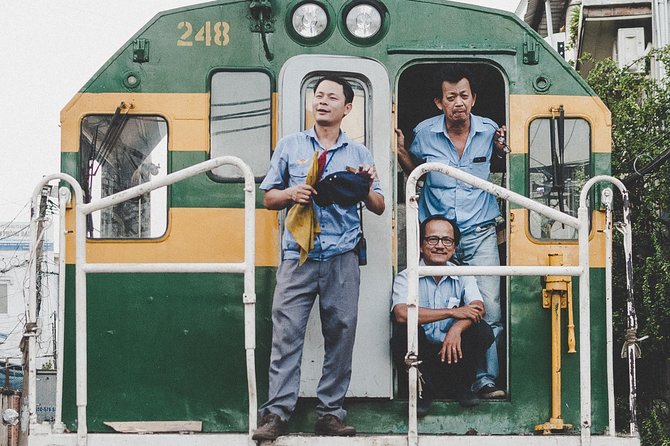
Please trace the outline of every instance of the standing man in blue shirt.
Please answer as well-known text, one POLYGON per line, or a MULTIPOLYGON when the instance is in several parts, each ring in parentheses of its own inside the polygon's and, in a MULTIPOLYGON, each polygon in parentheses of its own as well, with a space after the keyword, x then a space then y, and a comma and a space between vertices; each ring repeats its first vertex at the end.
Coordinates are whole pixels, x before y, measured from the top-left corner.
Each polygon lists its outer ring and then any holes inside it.
MULTIPOLYGON (((482 320, 485 316, 484 304, 475 279, 470 276, 424 276, 419 278, 418 312, 419 328, 419 360, 424 386, 416 415, 421 417, 427 414, 432 399, 439 395, 455 397, 464 408, 478 404, 479 400, 470 388, 475 378, 476 359, 481 357, 493 342, 493 333, 490 326, 482 320)), ((424 220, 420 227, 420 241, 421 263, 430 266, 448 265, 460 241, 460 233, 455 222, 440 215, 435 215, 424 220)), ((393 285, 392 312, 395 320, 392 347, 394 361, 399 369, 403 368, 405 355, 407 351, 407 300, 408 290, 407 269, 397 276, 393 285)))
MULTIPOLYGON (((408 153, 404 146, 404 136, 400 130, 396 130, 398 137, 398 160, 407 175, 419 164, 426 162, 441 162, 462 170, 485 180, 489 179, 491 156, 505 156, 505 126, 499 127, 492 120, 472 114, 471 110, 476 101, 476 91, 473 84, 473 76, 465 66, 451 63, 442 71, 435 93, 434 103, 442 113, 418 124, 414 130, 414 139, 408 153)), ((496 266, 500 264, 497 242, 496 221, 500 214, 495 197, 484 191, 438 172, 431 172, 427 176, 419 201, 419 218, 421 222, 433 215, 442 215, 456 222, 462 235, 462 240, 453 258, 462 264, 496 266)), ((479 365, 473 389, 481 398, 505 398, 505 392, 497 387, 495 382, 499 373, 497 350, 495 342, 489 349, 479 365)), ((477 283, 484 300, 486 311, 485 321, 491 326, 496 340, 502 331, 500 300, 500 279, 496 276, 477 276, 477 283)))
POLYGON ((332 173, 358 168, 369 180, 369 191, 363 201, 368 209, 378 215, 383 213, 385 205, 380 185, 375 173, 373 157, 366 147, 351 140, 341 130, 341 121, 351 111, 354 93, 347 81, 338 76, 329 75, 319 80, 315 86, 312 108, 315 120, 314 128, 283 138, 276 146, 268 172, 260 188, 265 191, 264 204, 267 209, 278 210, 293 206, 308 206, 313 208, 320 228, 303 264, 300 260, 300 247, 289 230, 285 228, 282 245, 282 261, 278 269, 272 309, 273 334, 269 380, 269 400, 258 409, 261 422, 251 438, 258 441, 275 439, 287 431, 287 422, 296 406, 300 382, 300 366, 306 328, 310 311, 318 294, 325 353, 322 376, 317 387, 318 404, 315 431, 317 435, 351 436, 356 434, 355 427, 343 424, 346 413, 342 404, 350 383, 352 358, 357 318, 360 278, 358 257, 354 250, 361 237, 360 219, 355 205, 345 206, 335 203, 322 207, 312 201, 317 192, 313 186, 306 183, 312 163, 319 159, 319 178, 332 173))

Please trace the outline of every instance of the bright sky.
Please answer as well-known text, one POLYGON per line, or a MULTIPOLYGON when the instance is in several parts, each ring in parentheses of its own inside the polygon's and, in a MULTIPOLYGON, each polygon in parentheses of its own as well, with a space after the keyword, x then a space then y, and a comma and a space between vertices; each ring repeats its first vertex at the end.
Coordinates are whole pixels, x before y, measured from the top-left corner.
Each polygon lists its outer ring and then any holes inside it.
MULTIPOLYGON (((26 0, 22 1, 5 1, 0 8, 0 27, 4 36, 2 69, 0 73, 0 172, 0 222, 16 221, 29 221, 29 203, 34 187, 42 176, 59 172, 59 156, 60 140, 59 117, 60 111, 102 64, 138 30, 160 11, 197 3, 198 0, 117 0, 112 1, 92 0, 26 0)), ((514 11, 521 0, 475 0, 462 2, 514 11)))

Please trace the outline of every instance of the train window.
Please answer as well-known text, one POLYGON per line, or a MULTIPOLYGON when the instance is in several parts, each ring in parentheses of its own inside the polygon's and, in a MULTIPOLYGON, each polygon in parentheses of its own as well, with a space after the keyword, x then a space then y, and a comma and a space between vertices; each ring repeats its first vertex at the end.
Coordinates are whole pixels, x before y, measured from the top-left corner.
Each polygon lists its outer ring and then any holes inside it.
MULTIPOLYGON (((213 75, 211 87, 210 122, 211 157, 228 156, 237 156, 249 165, 256 178, 261 178, 266 174, 271 152, 271 84, 268 74, 259 72, 220 72, 213 75)), ((216 178, 227 180, 241 180, 243 176, 240 170, 233 166, 222 166, 212 171, 216 178)))
MULTIPOLYGON (((529 128, 529 189, 531 198, 541 203, 576 217, 579 204, 579 198, 582 187, 591 175, 590 152, 591 131, 588 122, 583 119, 565 118, 564 123, 564 147, 562 151, 559 143, 559 119, 541 118, 531 121, 529 128)), ((538 239, 557 239, 570 240, 577 239, 577 230, 531 211, 529 227, 531 235, 538 239)))
MULTIPOLYGON (((152 116, 139 116, 118 113, 114 115, 93 115, 85 117, 82 122, 80 146, 81 154, 81 184, 84 190, 85 202, 91 202, 144 183, 167 174, 167 123, 163 118, 152 116)), ((164 234, 167 227, 167 188, 163 187, 134 199, 95 212, 88 217, 87 226, 88 238, 123 239, 155 238, 164 234)))
MULTIPOLYGON (((352 110, 342 122, 342 129, 347 135, 352 140, 365 145, 372 151, 370 144, 366 139, 366 125, 367 107, 366 109, 367 86, 361 80, 352 78, 346 78, 354 92, 354 97, 352 110)), ((303 86, 304 108, 305 112, 303 126, 304 129, 311 128, 314 124, 314 119, 312 111, 312 103, 314 92, 314 87, 316 83, 322 76, 316 76, 308 80, 303 86)))

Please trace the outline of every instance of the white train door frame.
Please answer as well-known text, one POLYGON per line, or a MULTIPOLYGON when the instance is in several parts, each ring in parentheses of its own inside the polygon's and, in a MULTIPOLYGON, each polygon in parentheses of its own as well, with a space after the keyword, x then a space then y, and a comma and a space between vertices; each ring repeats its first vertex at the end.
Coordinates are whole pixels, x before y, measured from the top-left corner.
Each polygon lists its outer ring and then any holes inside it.
MULTIPOLYGON (((365 86, 365 140, 374 157, 377 170, 385 196, 386 212, 380 217, 364 210, 364 229, 368 250, 368 265, 361 267, 361 285, 358 326, 354 353, 352 381, 347 395, 351 397, 392 397, 392 370, 389 345, 390 333, 389 309, 393 275, 392 236, 393 197, 390 153, 392 129, 391 114, 391 92, 387 70, 375 60, 343 56, 301 55, 289 59, 280 72, 278 87, 279 95, 279 116, 278 133, 280 137, 303 130, 305 111, 304 84, 314 77, 327 72, 333 72, 353 79, 365 86)), ((310 316, 303 357, 301 379, 301 396, 316 397, 316 389, 321 373, 323 357, 323 342, 316 304, 310 316)))

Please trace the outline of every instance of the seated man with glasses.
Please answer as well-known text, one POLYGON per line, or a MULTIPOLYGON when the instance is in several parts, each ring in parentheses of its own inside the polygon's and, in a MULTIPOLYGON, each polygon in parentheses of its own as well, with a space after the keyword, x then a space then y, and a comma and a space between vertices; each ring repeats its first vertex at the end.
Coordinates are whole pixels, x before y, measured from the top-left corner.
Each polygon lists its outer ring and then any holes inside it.
MULTIPOLYGON (((418 417, 426 416, 433 398, 456 398, 463 407, 473 407, 480 401, 470 388, 475 379, 476 359, 482 357, 493 341, 492 329, 483 319, 485 313, 483 300, 475 279, 469 276, 425 276, 419 278, 418 314, 419 358, 422 390, 418 404, 418 417)), ((421 264, 430 266, 447 265, 452 257, 460 239, 460 232, 455 222, 437 214, 424 220, 420 227, 420 238, 421 264)), ((394 327, 391 343, 394 360, 399 371, 399 379, 406 379, 405 368, 405 357, 407 350, 407 300, 408 290, 407 269, 396 276, 393 287, 392 308, 394 327)))

